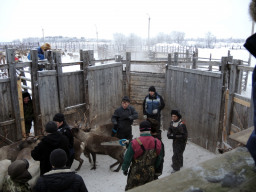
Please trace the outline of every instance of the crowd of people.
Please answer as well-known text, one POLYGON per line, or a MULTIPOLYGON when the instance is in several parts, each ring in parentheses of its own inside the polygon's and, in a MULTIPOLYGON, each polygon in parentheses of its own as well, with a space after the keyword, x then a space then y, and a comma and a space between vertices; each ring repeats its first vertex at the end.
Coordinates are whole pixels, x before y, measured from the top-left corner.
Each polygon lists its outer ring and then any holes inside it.
MULTIPOLYGON (((139 115, 135 109, 130 103, 129 97, 125 96, 121 99, 121 104, 114 112, 111 118, 113 124, 112 135, 114 137, 127 140, 127 149, 124 155, 124 161, 122 165, 123 174, 127 176, 127 183, 125 191, 157 179, 162 174, 165 152, 161 132, 161 111, 165 106, 162 96, 157 93, 154 86, 150 86, 148 90, 148 95, 144 98, 143 107, 143 116, 144 120, 139 124, 140 133, 139 137, 133 139, 132 130, 132 125, 134 120, 138 119, 139 115)), ((71 130, 62 113, 58 113, 54 115, 53 119, 46 124, 44 130, 44 136, 41 141, 31 152, 31 157, 36 161, 40 161, 40 176, 34 188, 30 189, 28 182, 32 177, 28 171, 29 164, 27 160, 18 160, 12 163, 8 170, 8 176, 5 178, 3 191, 58 191, 67 191, 71 188, 75 191, 87 191, 86 185, 81 177, 70 169, 74 159, 74 138, 71 130), (18 167, 23 168, 17 171, 18 167)), ((172 110, 171 115, 172 121, 171 121, 167 136, 169 139, 173 139, 173 148, 174 152, 173 159, 173 171, 178 171, 183 165, 183 153, 185 149, 187 138, 187 132, 185 124, 181 121, 181 116, 178 110, 172 110)), ((30 134, 31 123, 34 119, 32 101, 29 92, 23 92, 23 102, 26 130, 26 134, 30 134)))

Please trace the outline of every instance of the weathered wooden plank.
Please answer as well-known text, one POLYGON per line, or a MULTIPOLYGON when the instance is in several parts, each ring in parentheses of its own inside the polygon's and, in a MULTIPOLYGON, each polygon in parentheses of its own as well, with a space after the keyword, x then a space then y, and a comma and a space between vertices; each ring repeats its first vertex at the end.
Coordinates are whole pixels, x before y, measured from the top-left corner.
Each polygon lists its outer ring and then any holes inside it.
POLYGON ((254 129, 254 125, 253 127, 251 127, 242 131, 235 133, 233 133, 233 134, 229 136, 229 138, 238 142, 244 145, 246 145, 247 142, 251 134, 254 129))

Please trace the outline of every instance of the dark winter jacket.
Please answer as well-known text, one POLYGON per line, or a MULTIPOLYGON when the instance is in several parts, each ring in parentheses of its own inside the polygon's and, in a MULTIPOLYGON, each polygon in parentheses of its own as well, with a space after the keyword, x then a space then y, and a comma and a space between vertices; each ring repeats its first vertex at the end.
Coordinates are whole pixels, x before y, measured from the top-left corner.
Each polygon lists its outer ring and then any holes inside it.
POLYGON ((23 103, 24 117, 25 121, 30 122, 34 119, 33 105, 30 94, 27 92, 23 92, 22 95, 24 100, 25 97, 29 97, 29 102, 27 103, 23 103))
POLYGON ((86 192, 88 191, 82 178, 82 177, 69 169, 57 169, 46 173, 38 179, 38 180, 34 189, 37 192, 86 192))
POLYGON ((62 126, 59 127, 58 131, 60 132, 68 138, 69 144, 69 148, 73 148, 74 142, 74 138, 70 128, 68 124, 64 121, 63 122, 62 126))
POLYGON ((165 107, 165 104, 163 99, 161 95, 159 95, 156 91, 155 93, 152 97, 149 93, 145 98, 143 104, 143 113, 145 116, 146 114, 148 118, 151 118, 159 120, 161 110, 165 107), (158 110, 157 114, 153 114, 153 110, 154 110, 156 109, 158 110))
POLYGON ((68 157, 69 155, 68 141, 67 138, 60 133, 58 132, 54 132, 44 137, 40 143, 31 151, 31 155, 34 160, 39 161, 40 161, 40 175, 42 175, 52 169, 52 167, 50 163, 50 153, 55 149, 60 148, 64 150, 67 154, 68 157))
POLYGON ((175 122, 171 121, 169 129, 167 135, 168 139, 178 140, 187 141, 188 135, 187 129, 185 124, 183 123, 181 119, 176 123, 179 125, 175 126, 174 125, 175 122))
MULTIPOLYGON (((138 118, 138 114, 133 107, 129 105, 125 110, 122 106, 121 106, 115 110, 114 114, 113 115, 111 120, 113 124, 118 126, 117 133, 118 134, 123 134, 121 133, 127 134, 131 134, 131 125, 133 124, 133 120, 137 119, 138 118)), ((126 139, 128 139, 127 137, 126 139)))
POLYGON ((255 165, 256 167, 256 66, 255 66, 252 77, 252 95, 254 111, 254 129, 252 133, 247 142, 246 146, 251 155, 254 160, 255 165))

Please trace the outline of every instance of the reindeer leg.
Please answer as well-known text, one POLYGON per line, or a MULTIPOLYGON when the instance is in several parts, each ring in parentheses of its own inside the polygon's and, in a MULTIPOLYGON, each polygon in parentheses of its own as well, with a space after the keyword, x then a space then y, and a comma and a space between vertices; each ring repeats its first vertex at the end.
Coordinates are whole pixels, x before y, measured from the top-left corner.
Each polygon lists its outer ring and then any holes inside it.
POLYGON ((74 170, 79 171, 84 161, 83 159, 79 158, 78 161, 79 161, 79 165, 77 169, 74 170))
POLYGON ((92 154, 93 162, 93 168, 92 166, 91 170, 95 170, 96 168, 96 153, 90 153, 92 154))

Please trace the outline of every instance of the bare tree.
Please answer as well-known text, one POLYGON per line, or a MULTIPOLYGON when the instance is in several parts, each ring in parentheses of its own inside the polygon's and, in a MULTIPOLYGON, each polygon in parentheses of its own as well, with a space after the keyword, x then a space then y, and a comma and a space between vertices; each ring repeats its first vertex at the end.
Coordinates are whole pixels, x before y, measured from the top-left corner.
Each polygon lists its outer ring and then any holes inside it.
POLYGON ((183 32, 176 31, 172 31, 170 35, 170 37, 172 41, 173 42, 181 45, 182 44, 184 43, 185 37, 185 33, 183 32))
POLYGON ((214 44, 216 43, 216 36, 214 36, 211 32, 207 32, 205 36, 206 46, 208 48, 214 48, 214 44))

